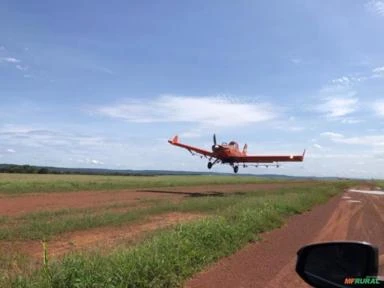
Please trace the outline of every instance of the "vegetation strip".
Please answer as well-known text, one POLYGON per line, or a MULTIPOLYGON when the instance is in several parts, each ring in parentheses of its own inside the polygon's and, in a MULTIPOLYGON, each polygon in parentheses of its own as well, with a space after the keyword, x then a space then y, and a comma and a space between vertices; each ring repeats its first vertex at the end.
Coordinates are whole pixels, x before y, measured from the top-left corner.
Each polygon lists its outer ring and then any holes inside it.
POLYGON ((182 212, 215 213, 220 210, 232 205, 240 198, 249 197, 259 197, 263 195, 280 193, 287 190, 265 191, 261 191, 242 193, 227 193, 222 196, 212 197, 201 197, 187 198, 177 204, 166 200, 143 200, 139 202, 147 205, 147 207, 141 208, 130 208, 126 206, 129 210, 113 211, 104 210, 109 206, 103 208, 91 209, 87 208, 77 209, 65 209, 53 211, 45 211, 35 212, 12 218, 8 217, 3 220, 4 225, 0 225, 0 240, 48 240, 55 236, 63 233, 108 226, 117 226, 143 220, 150 216, 174 212, 182 212))
POLYGON ((248 242, 257 239, 257 234, 280 226, 284 217, 305 211, 316 204, 323 203, 346 187, 347 183, 325 183, 314 187, 281 189, 280 193, 255 197, 240 197, 231 205, 217 211, 217 216, 191 223, 177 225, 175 229, 160 232, 144 242, 130 249, 117 249, 106 256, 99 253, 72 254, 57 262, 48 263, 48 258, 43 268, 30 275, 7 276, 3 277, 3 283, 11 287, 179 287, 184 280, 221 257, 232 254, 248 242))
MULTIPOLYGON (((159 187, 191 186, 202 185, 226 184, 265 183, 271 183, 287 181, 287 179, 276 178, 272 179, 250 176, 170 176, 112 176, 90 175, 42 175, 36 174, 32 175, 24 174, 0 174, 0 194, 7 195, 16 195, 30 193, 42 193, 65 192, 110 190, 127 189, 159 187)), ((295 183, 292 179, 290 182, 295 183)))

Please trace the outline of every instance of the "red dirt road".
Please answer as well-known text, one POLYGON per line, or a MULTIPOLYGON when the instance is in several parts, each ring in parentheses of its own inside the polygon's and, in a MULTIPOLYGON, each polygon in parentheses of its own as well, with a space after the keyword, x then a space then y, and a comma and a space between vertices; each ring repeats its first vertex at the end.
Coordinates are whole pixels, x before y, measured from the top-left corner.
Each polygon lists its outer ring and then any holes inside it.
POLYGON ((134 204, 141 200, 156 199, 170 199, 194 196, 223 193, 256 191, 276 189, 288 186, 306 185, 314 182, 291 182, 285 183, 243 184, 210 185, 187 187, 175 187, 132 189, 122 190, 100 191, 67 192, 59 193, 23 194, 19 196, 8 196, 0 195, 0 216, 14 216, 44 210, 55 210, 73 208, 93 208, 116 204, 134 204))
POLYGON ((344 195, 333 198, 326 204, 315 207, 312 211, 291 217, 282 228, 263 234, 261 242, 249 245, 235 254, 218 262, 186 283, 185 287, 189 288, 216 287, 265 287, 269 288, 280 287, 310 287, 295 274, 296 252, 300 247, 313 242, 340 240, 351 240, 366 241, 378 246, 380 254, 380 274, 384 276, 384 195, 366 194, 347 191, 344 195))

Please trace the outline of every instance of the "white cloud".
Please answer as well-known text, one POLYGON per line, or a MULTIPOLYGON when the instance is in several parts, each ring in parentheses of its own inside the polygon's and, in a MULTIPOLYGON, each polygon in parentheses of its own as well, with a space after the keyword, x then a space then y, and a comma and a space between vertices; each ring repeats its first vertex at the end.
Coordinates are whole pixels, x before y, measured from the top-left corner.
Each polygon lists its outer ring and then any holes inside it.
POLYGON ((374 73, 380 73, 384 72, 384 66, 380 67, 378 67, 372 70, 374 73))
POLYGON ((28 66, 23 66, 18 64, 17 66, 16 64, 16 69, 21 70, 19 71, 24 71, 28 70, 28 66))
MULTIPOLYGON (((83 159, 77 159, 76 162, 84 164, 101 165, 105 164, 101 161, 93 159, 87 158, 83 159)), ((71 158, 68 159, 71 161, 73 161, 73 159, 71 158)))
POLYGON ((324 132, 319 135, 332 138, 336 138, 345 137, 342 134, 331 132, 324 132))
POLYGON ((307 128, 300 126, 287 126, 286 129, 287 131, 298 132, 303 131, 307 128))
POLYGON ((378 67, 372 70, 373 73, 371 77, 374 78, 380 78, 384 77, 384 66, 380 67, 378 67))
POLYGON ((365 8, 370 12, 377 14, 381 16, 384 16, 384 1, 380 0, 371 0, 365 4, 365 8))
POLYGON ((315 110, 323 114, 328 118, 335 119, 339 119, 356 111, 359 107, 359 100, 356 96, 357 92, 353 88, 356 82, 357 81, 355 77, 343 76, 336 79, 331 80, 330 84, 324 86, 319 92, 320 103, 315 107, 315 110))
POLYGON ((0 140, 9 144, 10 145, 19 145, 22 138, 23 147, 46 148, 52 148, 56 150, 68 149, 72 147, 100 147, 107 143, 108 141, 101 137, 87 135, 83 135, 43 129, 38 129, 26 126, 8 125, 4 125, 0 130, 0 140))
MULTIPOLYGON (((343 159, 341 158, 348 159, 353 159, 370 158, 373 156, 369 155, 361 155, 353 153, 337 153, 339 154, 333 153, 335 154, 326 153, 323 152, 318 154, 314 153, 308 154, 307 158, 311 158, 330 159, 334 158, 335 159, 343 159)), ((327 165, 328 167, 330 166, 328 165, 327 165)))
POLYGON ((340 92, 344 89, 349 88, 349 89, 356 84, 367 80, 369 77, 360 73, 358 74, 353 74, 348 76, 344 76, 331 80, 331 85, 326 86, 328 89, 340 92))
POLYGON ((380 100, 375 102, 374 102, 372 106, 373 109, 378 116, 384 117, 384 100, 380 100))
POLYGON ((18 59, 11 57, 3 57, 1 58, 0 59, 0 64, 1 62, 14 63, 18 63, 22 62, 18 59))
POLYGON ((341 122, 345 124, 355 124, 363 122, 363 120, 360 120, 352 118, 344 118, 346 119, 342 119, 341 122))
POLYGON ((334 78, 331 82, 335 84, 349 85, 351 83, 351 79, 350 78, 346 76, 342 76, 342 77, 335 79, 334 78))
POLYGON ((320 145, 316 143, 312 145, 314 146, 312 147, 319 149, 319 150, 323 150, 323 147, 320 145))
POLYGON ((15 150, 10 148, 11 149, 7 149, 7 152, 10 153, 15 153, 16 151, 15 150))
POLYGON ((324 113, 327 117, 334 118, 345 116, 354 112, 358 109, 358 98, 352 97, 336 97, 334 98, 326 98, 324 102, 318 106, 318 111, 324 113))
POLYGON ((202 136, 202 132, 199 130, 193 130, 189 131, 187 131, 177 134, 182 138, 198 138, 202 136))
POLYGON ((297 65, 302 63, 303 62, 302 59, 298 58, 292 58, 290 61, 294 64, 296 64, 297 65))
POLYGON ((332 141, 336 143, 340 143, 354 145, 378 146, 384 146, 384 135, 370 135, 360 136, 350 137, 346 137, 341 134, 330 132, 324 132, 326 133, 321 133, 321 136, 323 136, 327 137, 332 141))
POLYGON ((236 99, 222 96, 216 97, 196 97, 167 95, 163 95, 149 101, 141 100, 128 100, 124 103, 98 108, 97 112, 104 115, 115 118, 120 118, 132 122, 142 123, 161 122, 174 122, 197 123, 205 125, 218 126, 238 126, 270 120, 276 118, 276 107, 266 103, 256 103, 242 102, 236 99))

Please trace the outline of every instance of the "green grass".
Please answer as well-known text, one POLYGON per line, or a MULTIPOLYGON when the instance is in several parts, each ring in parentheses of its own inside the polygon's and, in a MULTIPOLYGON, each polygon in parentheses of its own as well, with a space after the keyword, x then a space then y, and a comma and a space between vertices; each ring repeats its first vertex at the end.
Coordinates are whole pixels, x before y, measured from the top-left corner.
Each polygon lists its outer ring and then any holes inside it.
POLYGON ((315 204, 324 203, 331 197, 342 191, 348 184, 344 183, 325 183, 310 187, 287 188, 271 194, 264 193, 256 194, 249 193, 227 197, 209 197, 198 199, 193 199, 181 209, 185 211, 195 206, 204 207, 205 211, 215 211, 214 216, 202 220, 180 225, 175 228, 157 233, 152 237, 144 242, 131 248, 118 248, 110 254, 96 253, 77 253, 68 255, 64 259, 50 263, 34 273, 15 276, 4 275, 3 283, 10 287, 179 287, 189 277, 206 266, 222 257, 233 253, 250 241, 256 241, 258 233, 278 227, 282 224, 285 217, 308 210, 315 204))
POLYGON ((55 236, 63 233, 108 226, 118 226, 144 220, 151 216, 173 212, 217 213, 229 206, 240 199, 258 197, 269 194, 279 194, 293 188, 285 188, 285 189, 273 191, 259 191, 244 193, 229 193, 222 196, 198 197, 193 197, 187 198, 180 202, 176 203, 165 200, 143 200, 136 204, 144 203, 144 207, 135 208, 132 204, 115 204, 100 208, 75 208, 52 211, 42 211, 24 214, 26 215, 10 218, 8 217, 0 218, 0 224, 3 223, 0 227, 0 240, 6 240, 10 241, 21 240, 48 240, 55 236), (125 212, 124 209, 113 210, 117 208, 127 208, 125 212))
POLYGON ((383 180, 379 180, 374 182, 376 186, 383 190, 384 190, 384 181, 383 180))
POLYGON ((222 210, 230 206, 234 206, 236 202, 246 199, 258 198, 268 195, 278 195, 298 191, 305 191, 312 188, 311 184, 307 186, 295 187, 289 187, 273 190, 265 190, 243 193, 236 192, 232 193, 226 193, 220 196, 198 197, 189 197, 180 202, 176 203, 165 200, 143 200, 134 205, 130 204, 115 204, 99 208, 75 208, 52 211, 42 211, 30 213, 20 216, 11 218, 7 217, 0 218, 0 234, 0 240, 14 241, 17 240, 49 240, 53 237, 63 233, 83 230, 101 227, 116 227, 122 225, 145 220, 152 216, 166 213, 177 212, 182 212, 213 214, 221 213, 222 210), (144 207, 140 207, 140 203, 144 204, 144 207))
MULTIPOLYGON (((0 194, 10 195, 14 195, 26 193, 68 192, 82 191, 105 190, 137 188, 162 187, 189 186, 212 184, 233 184, 256 183, 271 183, 284 180, 262 178, 258 177, 237 175, 231 176, 202 176, 198 175, 178 176, 111 176, 89 175, 51 175, 29 174, 12 174, 0 173, 0 194)), ((294 182, 292 179, 290 182, 294 182)))

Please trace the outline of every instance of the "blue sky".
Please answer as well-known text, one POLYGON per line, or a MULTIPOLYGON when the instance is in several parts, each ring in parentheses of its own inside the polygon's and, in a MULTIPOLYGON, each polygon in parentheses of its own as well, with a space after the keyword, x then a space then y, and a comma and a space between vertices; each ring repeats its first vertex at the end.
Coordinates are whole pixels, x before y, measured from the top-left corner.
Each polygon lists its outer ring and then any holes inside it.
MULTIPOLYGON (((3 1, 0 6, 0 163, 10 163, 74 167, 91 167, 129 169, 161 169, 206 171, 206 162, 168 144, 167 139, 178 133, 181 141, 210 149, 214 132, 220 141, 237 140, 241 146, 247 142, 249 154, 300 153, 307 147, 307 157, 303 163, 289 163, 278 169, 248 168, 247 173, 277 173, 295 175, 335 176, 384 178, 384 37, 384 0, 352 1, 124 1, 3 1)), ((214 166, 214 171, 232 171, 228 166, 214 166)))

